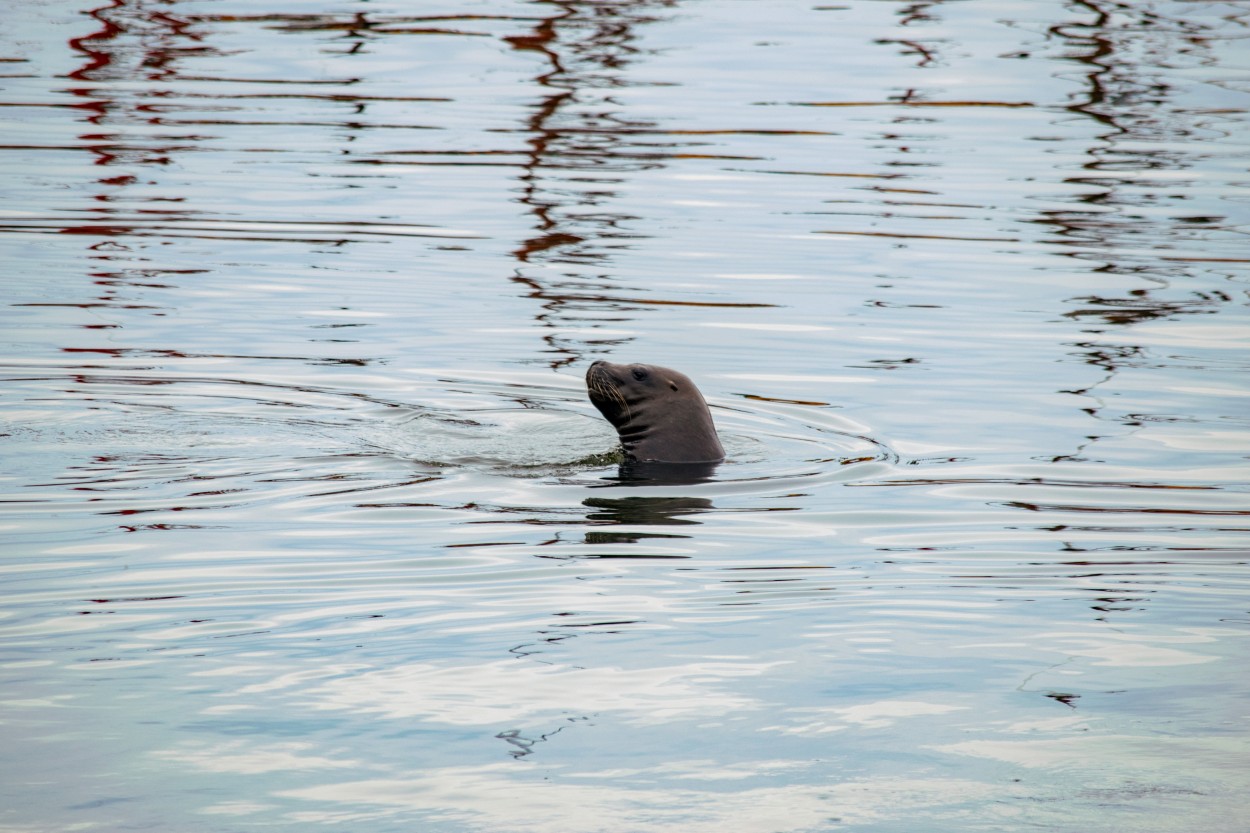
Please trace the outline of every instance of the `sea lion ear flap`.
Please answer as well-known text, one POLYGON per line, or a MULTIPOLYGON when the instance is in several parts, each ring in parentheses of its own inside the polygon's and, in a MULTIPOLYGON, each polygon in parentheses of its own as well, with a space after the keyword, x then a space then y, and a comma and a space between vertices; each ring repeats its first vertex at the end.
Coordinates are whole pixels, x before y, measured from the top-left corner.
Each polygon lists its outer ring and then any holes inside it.
POLYGON ((670 388, 674 391, 680 390, 677 383, 671 379, 666 379, 670 388))

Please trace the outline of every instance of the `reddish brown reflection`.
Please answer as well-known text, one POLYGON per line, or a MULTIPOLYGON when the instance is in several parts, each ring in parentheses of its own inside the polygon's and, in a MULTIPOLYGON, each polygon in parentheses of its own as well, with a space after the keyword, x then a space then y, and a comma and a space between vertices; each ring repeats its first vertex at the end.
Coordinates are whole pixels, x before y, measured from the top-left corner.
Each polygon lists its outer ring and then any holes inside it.
MULTIPOLYGON (((1228 234, 1227 217, 1187 215, 1183 207, 1200 174, 1184 175, 1217 149, 1189 140, 1203 133, 1203 115, 1179 103, 1180 91, 1171 86, 1158 56, 1184 56, 1184 61, 1215 61, 1210 43, 1225 35, 1208 24, 1179 15, 1165 16, 1152 7, 1091 0, 1079 0, 1070 6, 1071 19, 1050 29, 1051 38, 1067 47, 1062 56, 1079 68, 1082 85, 1065 109, 1097 126, 1098 138, 1089 145, 1080 172, 1064 180, 1074 187, 1067 207, 1040 211, 1038 222, 1054 230, 1053 242, 1066 256, 1088 264, 1094 274, 1135 276, 1141 285, 1116 295, 1103 293, 1072 297, 1065 316, 1080 323, 1089 337, 1073 345, 1086 363, 1105 370, 1106 376, 1092 384, 1066 393, 1088 396, 1090 405, 1082 410, 1099 419, 1132 427, 1140 424, 1139 416, 1105 413, 1108 404, 1095 393, 1122 370, 1150 360, 1146 345, 1125 344, 1123 332, 1104 342, 1101 333, 1159 319, 1212 313, 1236 301, 1228 292, 1203 286, 1199 279, 1215 264, 1243 259, 1214 257, 1203 246, 1228 234), (1177 246, 1195 245, 1197 253, 1175 252, 1177 246)), ((1082 460, 1103 435, 1094 433, 1081 447, 1054 460, 1082 460)))
MULTIPOLYGON (((167 166, 176 154, 192 148, 202 137, 145 132, 140 140, 130 128, 138 124, 147 127, 161 124, 159 93, 134 90, 135 81, 166 82, 175 72, 175 63, 185 55, 208 51, 191 22, 173 13, 174 3, 160 0, 114 0, 87 13, 99 28, 68 41, 70 48, 83 56, 83 64, 68 74, 74 85, 64 91, 75 98, 87 129, 80 133, 74 149, 85 149, 101 169, 88 213, 73 207, 72 214, 91 214, 80 222, 67 222, 62 217, 24 221, 23 227, 93 238, 88 257, 95 261, 136 260, 121 240, 142 232, 142 226, 188 217, 190 212, 178 206, 182 197, 122 197, 135 186, 150 184, 143 170, 167 166), (120 200, 150 204, 125 214, 114 204, 120 200)), ((122 294, 127 287, 165 288, 167 284, 151 278, 173 272, 147 269, 131 270, 112 268, 89 273, 101 293, 91 300, 60 304, 82 308, 108 307, 151 310, 159 316, 160 304, 138 303, 122 294)))
POLYGON ((534 80, 545 92, 531 107, 522 130, 527 148, 519 177, 521 194, 518 200, 533 218, 533 233, 512 251, 519 266, 511 279, 542 306, 535 320, 552 331, 544 337, 551 367, 563 366, 590 355, 600 354, 629 338, 562 333, 563 329, 593 330, 634 317, 639 310, 656 305, 706 305, 698 299, 631 298, 630 287, 611 274, 612 259, 640 235, 630 227, 638 219, 610 208, 629 173, 665 165, 667 159, 700 155, 687 150, 694 142, 662 131, 653 122, 627 117, 610 92, 630 84, 625 72, 643 53, 636 44, 638 28, 658 20, 657 13, 677 8, 675 0, 621 0, 609 3, 562 0, 548 4, 551 13, 533 24, 529 31, 505 38, 515 50, 539 56, 542 68, 534 80))

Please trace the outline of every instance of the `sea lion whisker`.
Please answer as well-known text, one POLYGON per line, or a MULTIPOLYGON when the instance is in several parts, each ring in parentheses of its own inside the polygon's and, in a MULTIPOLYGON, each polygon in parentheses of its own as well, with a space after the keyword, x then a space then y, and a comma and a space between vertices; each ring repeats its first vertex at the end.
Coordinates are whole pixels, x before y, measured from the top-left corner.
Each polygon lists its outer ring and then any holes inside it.
POLYGON ((596 376, 590 380, 589 386, 592 391, 607 399, 620 404, 626 416, 626 424, 632 420, 632 413, 628 403, 621 392, 616 388, 608 384, 600 377, 596 376))
POLYGON ((609 391, 620 404, 624 410, 626 418, 626 425, 632 421, 632 412, 626 399, 619 389, 613 388, 609 391))

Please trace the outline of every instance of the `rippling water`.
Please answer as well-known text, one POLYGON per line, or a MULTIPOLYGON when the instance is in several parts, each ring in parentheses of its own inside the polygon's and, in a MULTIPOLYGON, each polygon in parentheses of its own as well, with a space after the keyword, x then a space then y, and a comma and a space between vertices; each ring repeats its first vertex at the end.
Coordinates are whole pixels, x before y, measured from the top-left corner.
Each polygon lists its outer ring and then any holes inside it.
POLYGON ((1250 776, 1246 700, 1250 626, 1250 319, 1248 308, 1250 9, 1244 2, 749 3, 738 0, 467 2, 47 1, 10 7, 0 38, 0 267, 4 289, 1 371, 0 831, 316 829, 402 831, 1241 831, 1250 776), (694 377, 710 402, 729 458, 708 482, 638 483, 618 479, 614 432, 587 401, 581 375, 595 358, 668 364, 694 377))

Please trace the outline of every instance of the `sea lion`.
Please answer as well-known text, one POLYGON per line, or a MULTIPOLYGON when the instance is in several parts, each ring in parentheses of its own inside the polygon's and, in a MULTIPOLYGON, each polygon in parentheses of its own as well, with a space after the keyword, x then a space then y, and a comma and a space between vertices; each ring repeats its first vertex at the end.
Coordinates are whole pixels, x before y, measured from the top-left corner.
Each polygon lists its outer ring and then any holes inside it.
POLYGON ((586 379, 590 401, 618 431, 627 463, 720 463, 725 455, 706 402, 695 384, 682 373, 660 366, 641 364, 623 365, 596 360, 587 370, 586 379))

